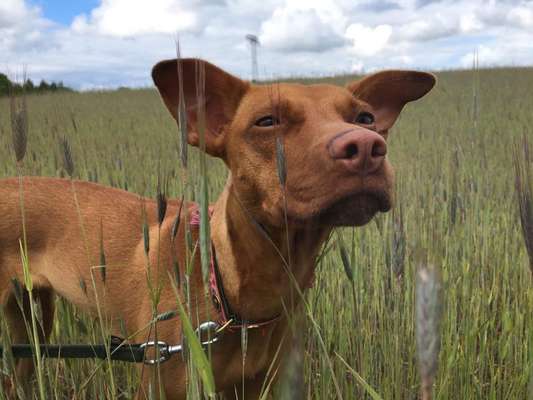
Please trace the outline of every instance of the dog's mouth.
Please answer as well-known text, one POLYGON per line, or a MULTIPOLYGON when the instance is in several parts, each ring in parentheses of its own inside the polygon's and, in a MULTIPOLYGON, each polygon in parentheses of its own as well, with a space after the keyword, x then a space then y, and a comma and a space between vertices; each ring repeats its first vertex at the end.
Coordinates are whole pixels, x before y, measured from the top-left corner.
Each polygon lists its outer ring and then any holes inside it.
POLYGON ((392 199, 390 194, 385 190, 366 190, 356 192, 333 201, 321 209, 303 218, 291 218, 293 222, 300 223, 311 222, 323 226, 361 226, 366 224, 379 212, 386 212, 390 210, 392 206, 392 199))
POLYGON ((363 191, 343 198, 335 202, 328 207, 321 211, 317 217, 320 225, 341 226, 361 226, 366 224, 379 212, 386 212, 390 210, 392 206, 392 200, 390 195, 385 191, 363 191))

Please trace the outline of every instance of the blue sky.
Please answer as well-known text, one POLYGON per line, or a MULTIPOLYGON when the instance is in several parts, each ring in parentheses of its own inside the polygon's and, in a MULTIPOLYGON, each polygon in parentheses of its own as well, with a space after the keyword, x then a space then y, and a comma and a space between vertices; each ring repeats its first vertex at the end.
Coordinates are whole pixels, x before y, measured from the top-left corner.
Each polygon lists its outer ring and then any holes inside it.
POLYGON ((352 72, 363 73, 389 68, 434 70, 471 67, 474 53, 478 53, 480 66, 533 65, 533 0, 252 0, 0 0, 0 71, 16 76, 25 67, 33 80, 56 80, 79 89, 111 88, 121 86, 151 86, 150 69, 158 60, 175 57, 175 41, 179 37, 184 56, 204 58, 243 78, 250 78, 250 50, 244 38, 249 33, 257 35, 261 43, 259 50, 259 71, 262 78, 310 75, 327 75, 352 72))
POLYGON ((98 6, 99 2, 98 0, 70 0, 72 1, 64 0, 34 0, 29 3, 42 9, 43 15, 46 18, 50 20, 66 26, 70 25, 75 16, 85 13, 90 13, 90 11, 98 6))

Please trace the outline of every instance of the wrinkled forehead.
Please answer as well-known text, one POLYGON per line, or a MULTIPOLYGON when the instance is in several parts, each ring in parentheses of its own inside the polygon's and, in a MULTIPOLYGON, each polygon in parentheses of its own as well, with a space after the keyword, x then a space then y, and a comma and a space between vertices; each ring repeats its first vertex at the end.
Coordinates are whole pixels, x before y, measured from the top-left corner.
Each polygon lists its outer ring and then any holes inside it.
POLYGON ((244 114, 255 115, 258 113, 275 113, 277 112, 295 114, 293 115, 302 114, 319 110, 338 110, 348 108, 353 108, 357 102, 353 95, 343 87, 325 84, 306 85, 293 83, 273 83, 275 84, 257 85, 252 85, 240 103, 239 110, 239 114, 244 114))

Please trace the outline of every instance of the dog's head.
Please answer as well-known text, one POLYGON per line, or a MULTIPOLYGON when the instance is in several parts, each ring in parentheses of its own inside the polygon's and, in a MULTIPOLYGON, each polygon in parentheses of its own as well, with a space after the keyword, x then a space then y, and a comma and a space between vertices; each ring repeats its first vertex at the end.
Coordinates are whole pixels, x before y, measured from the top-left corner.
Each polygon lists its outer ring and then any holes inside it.
POLYGON ((231 171, 232 183, 240 200, 260 223, 278 227, 284 222, 284 207, 291 222, 297 224, 312 223, 330 226, 352 226, 365 224, 379 211, 384 212, 390 209, 392 201, 393 170, 386 158, 388 133, 406 103, 421 98, 434 86, 435 78, 431 74, 413 71, 389 71, 379 72, 348 84, 345 88, 331 85, 304 85, 293 83, 254 85, 233 76, 207 62, 195 59, 163 60, 153 68, 152 77, 174 119, 178 119, 180 106, 186 112, 189 144, 203 148, 209 154, 223 159, 231 171), (280 173, 286 177, 282 188, 278 163, 282 160, 285 165, 280 173))

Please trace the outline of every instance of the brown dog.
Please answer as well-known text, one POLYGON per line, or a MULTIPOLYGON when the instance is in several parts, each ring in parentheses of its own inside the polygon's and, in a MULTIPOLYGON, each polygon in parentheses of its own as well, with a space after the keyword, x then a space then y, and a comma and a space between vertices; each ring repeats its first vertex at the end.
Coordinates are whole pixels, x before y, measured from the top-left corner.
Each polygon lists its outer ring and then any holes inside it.
MULTIPOLYGON (((230 322, 211 347, 212 367, 218 389, 233 397, 244 375, 245 399, 257 398, 267 370, 274 359, 286 328, 286 318, 282 315, 293 285, 286 269, 288 264, 299 287, 304 288, 312 277, 318 250, 334 226, 359 226, 368 223, 377 212, 390 210, 392 200, 393 172, 386 158, 388 133, 405 104, 423 96, 434 86, 434 75, 411 71, 387 71, 374 74, 350 84, 345 88, 323 84, 306 86, 298 84, 251 85, 204 61, 183 58, 178 62, 183 75, 179 80, 177 60, 162 61, 153 68, 152 76, 169 111, 177 119, 181 93, 187 112, 189 144, 199 146, 199 125, 205 125, 205 152, 223 160, 231 171, 226 187, 214 205, 210 224, 213 247, 216 254, 215 272, 211 271, 212 297, 206 297, 198 255, 194 258, 195 268, 190 281, 192 312, 197 321, 230 322), (287 182, 281 187, 277 169, 276 138, 283 143, 287 182), (240 330, 235 329, 242 321, 249 323, 247 358, 243 373, 240 330), (200 68, 205 74, 205 100, 198 105, 197 85, 200 68), (198 111, 203 106, 205 110, 205 121, 198 111)), ((176 240, 172 240, 172 226, 180 209, 184 220, 194 218, 191 205, 180 206, 179 201, 169 201, 166 217, 159 228, 156 202, 144 199, 151 248, 146 258, 143 240, 141 208, 138 195, 90 183, 75 181, 76 203, 70 180, 26 177, 23 182, 28 251, 35 295, 42 302, 45 336, 49 334, 54 312, 52 298, 54 292, 79 306, 95 312, 98 297, 103 313, 116 322, 121 319, 130 333, 144 329, 154 315, 147 281, 160 282, 161 290, 158 312, 176 309, 176 298, 170 282, 176 253, 182 275, 185 264, 185 223, 180 224, 176 240), (105 283, 91 266, 98 265, 102 242, 106 258, 107 270, 105 283)), ((14 342, 27 342, 26 330, 13 294, 12 277, 23 282, 19 242, 22 232, 18 179, 0 180, 0 300, 4 307, 14 342)), ((181 356, 161 365, 161 380, 167 399, 185 398, 186 370, 181 356)), ((156 324, 158 339, 173 344, 181 342, 180 322, 178 318, 156 324)), ((146 341, 146 330, 133 339, 146 341)), ((143 373, 145 389, 151 374, 143 373)), ((197 227, 193 227, 193 238, 197 239, 197 227)))

